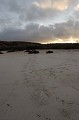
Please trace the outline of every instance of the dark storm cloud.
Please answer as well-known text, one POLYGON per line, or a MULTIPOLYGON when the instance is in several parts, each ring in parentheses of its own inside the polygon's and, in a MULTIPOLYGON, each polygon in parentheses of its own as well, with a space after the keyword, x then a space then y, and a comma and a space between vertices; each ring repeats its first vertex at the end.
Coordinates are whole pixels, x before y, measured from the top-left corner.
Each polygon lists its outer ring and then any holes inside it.
POLYGON ((73 21, 69 21, 65 22, 53 25, 50 25, 47 27, 43 25, 41 26, 38 25, 40 24, 30 24, 25 27, 25 29, 11 29, 13 28, 6 29, 1 33, 0 34, 0 39, 5 40, 21 40, 25 41, 38 42, 47 42, 48 40, 52 40, 52 42, 55 40, 59 39, 63 39, 63 41, 64 41, 71 37, 72 36, 74 38, 79 38, 79 22, 74 23, 73 21))
POLYGON ((51 36, 52 32, 49 27, 41 26, 38 25, 40 24, 29 24, 31 25, 27 25, 25 29, 11 29, 13 28, 5 29, 2 33, 1 31, 0 38, 0 39, 5 40, 21 40, 26 41, 24 40, 29 41, 38 42, 36 41, 40 42, 45 40, 51 38, 52 34, 51 36))

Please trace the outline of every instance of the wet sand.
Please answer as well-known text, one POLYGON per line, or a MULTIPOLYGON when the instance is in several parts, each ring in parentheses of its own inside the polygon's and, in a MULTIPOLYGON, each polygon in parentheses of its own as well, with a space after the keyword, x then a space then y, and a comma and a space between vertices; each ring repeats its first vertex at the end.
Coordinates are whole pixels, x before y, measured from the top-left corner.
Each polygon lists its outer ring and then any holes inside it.
POLYGON ((59 50, 61 51, 56 50, 55 49, 53 54, 46 54, 44 50, 39 53, 34 55, 32 54, 29 55, 23 52, 7 53, 0 55, 0 120, 79 120, 79 50, 59 50))

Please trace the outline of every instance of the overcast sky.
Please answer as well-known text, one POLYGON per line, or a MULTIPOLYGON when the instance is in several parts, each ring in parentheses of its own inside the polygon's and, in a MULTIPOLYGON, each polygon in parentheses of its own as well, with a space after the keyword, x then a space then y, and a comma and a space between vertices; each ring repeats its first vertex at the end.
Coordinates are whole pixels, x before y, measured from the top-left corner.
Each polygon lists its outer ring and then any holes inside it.
POLYGON ((79 42, 79 0, 0 0, 0 40, 7 40, 11 41, 15 40, 33 42, 49 43, 52 42, 79 42))

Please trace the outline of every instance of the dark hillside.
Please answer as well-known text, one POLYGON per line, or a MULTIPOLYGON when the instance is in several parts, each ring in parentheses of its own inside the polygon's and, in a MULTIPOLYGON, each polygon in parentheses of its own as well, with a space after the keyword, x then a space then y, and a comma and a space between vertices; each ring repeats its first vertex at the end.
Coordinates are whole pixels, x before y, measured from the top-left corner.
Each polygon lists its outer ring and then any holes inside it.
POLYGON ((55 43, 51 44, 42 44, 38 43, 28 42, 14 41, 0 41, 0 50, 21 50, 34 49, 79 49, 79 43, 59 43, 53 44, 55 43))

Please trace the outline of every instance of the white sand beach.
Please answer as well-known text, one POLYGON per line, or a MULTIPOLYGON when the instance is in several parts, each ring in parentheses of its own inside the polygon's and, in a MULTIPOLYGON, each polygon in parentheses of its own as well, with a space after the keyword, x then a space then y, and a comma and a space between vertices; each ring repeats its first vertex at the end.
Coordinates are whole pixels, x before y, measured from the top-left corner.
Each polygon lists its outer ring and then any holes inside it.
POLYGON ((46 50, 41 50, 39 54, 28 54, 23 52, 5 53, 0 55, 0 120, 79 120, 79 50, 54 50, 54 54, 45 54, 46 50))

